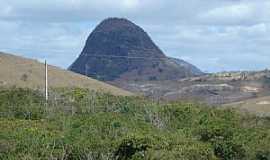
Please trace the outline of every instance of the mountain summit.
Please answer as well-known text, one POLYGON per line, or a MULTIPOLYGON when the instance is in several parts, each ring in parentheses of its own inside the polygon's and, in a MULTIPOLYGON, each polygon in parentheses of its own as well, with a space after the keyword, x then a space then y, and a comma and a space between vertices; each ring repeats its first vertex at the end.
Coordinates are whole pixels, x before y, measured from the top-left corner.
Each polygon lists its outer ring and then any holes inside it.
POLYGON ((102 80, 107 81, 112 81, 117 79, 130 80, 166 80, 183 78, 202 74, 202 72, 194 66, 184 61, 177 61, 166 56, 151 39, 147 33, 140 27, 126 19, 120 18, 108 18, 101 22, 90 35, 88 38, 81 54, 73 64, 68 68, 72 71, 102 80))

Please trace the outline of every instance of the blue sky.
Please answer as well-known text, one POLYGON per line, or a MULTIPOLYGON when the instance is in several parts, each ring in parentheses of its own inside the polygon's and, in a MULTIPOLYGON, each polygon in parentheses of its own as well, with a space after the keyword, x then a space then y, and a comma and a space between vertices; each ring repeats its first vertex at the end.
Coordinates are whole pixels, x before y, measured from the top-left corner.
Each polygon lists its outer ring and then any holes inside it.
POLYGON ((127 18, 144 28, 166 55, 183 59, 196 65, 204 71, 213 72, 228 70, 258 70, 270 68, 270 0, 264 0, 165 0, 120 0, 116 1, 112 0, 48 0, 44 1, 32 0, 0 0, 0 51, 12 53, 23 56, 41 60, 46 59, 52 64, 66 69, 76 58, 80 53, 87 37, 97 24, 104 19, 108 17, 122 17, 127 18))

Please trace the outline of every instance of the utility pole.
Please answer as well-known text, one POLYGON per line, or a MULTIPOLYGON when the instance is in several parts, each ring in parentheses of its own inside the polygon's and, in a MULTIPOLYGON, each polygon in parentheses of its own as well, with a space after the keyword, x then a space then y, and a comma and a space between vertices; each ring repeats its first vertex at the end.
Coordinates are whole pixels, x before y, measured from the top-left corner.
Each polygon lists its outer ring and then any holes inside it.
POLYGON ((47 62, 45 59, 45 97, 46 103, 48 100, 48 69, 47 62))

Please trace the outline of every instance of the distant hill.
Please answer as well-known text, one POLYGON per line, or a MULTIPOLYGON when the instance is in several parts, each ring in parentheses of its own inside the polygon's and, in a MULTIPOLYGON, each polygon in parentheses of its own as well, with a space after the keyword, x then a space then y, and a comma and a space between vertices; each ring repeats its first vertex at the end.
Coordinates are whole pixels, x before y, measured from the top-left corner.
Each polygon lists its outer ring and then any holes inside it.
MULTIPOLYGON (((13 87, 11 86, 24 87, 38 89, 44 89, 44 64, 37 62, 39 61, 24 58, 17 56, 0 52, 0 87, 13 87)), ((63 87, 79 87, 88 88, 92 90, 99 91, 109 92, 115 95, 132 95, 131 93, 105 83, 92 79, 88 77, 65 70, 59 68, 54 66, 48 65, 48 74, 49 86, 54 88, 63 87)))
POLYGON ((250 99, 247 100, 234 103, 232 103, 224 105, 224 107, 229 107, 238 109, 249 112, 249 113, 253 113, 259 116, 270 116, 270 96, 265 96, 267 97, 262 97, 250 99))
POLYGON ((147 33, 140 27, 126 19, 116 18, 110 18, 101 22, 89 36, 83 49, 80 55, 77 59, 69 68, 72 71, 98 79, 106 81, 123 80, 147 81, 150 80, 169 80, 195 76, 203 74, 198 68, 182 60, 179 60, 168 58, 151 39, 147 33))
POLYGON ((114 82, 114 85, 118 86, 127 90, 135 92, 142 93, 147 96, 156 99, 162 99, 175 101, 180 100, 187 100, 203 102, 216 105, 229 103, 241 101, 258 97, 270 96, 270 70, 265 70, 263 71, 229 72, 218 73, 214 74, 209 74, 201 76, 182 79, 178 80, 156 81, 151 81, 143 82, 145 81, 124 82, 122 81, 114 82))
POLYGON ((186 77, 193 76, 200 76, 205 74, 199 69, 195 66, 183 60, 175 58, 170 57, 170 59, 174 62, 180 66, 178 67, 182 67, 186 69, 186 77))

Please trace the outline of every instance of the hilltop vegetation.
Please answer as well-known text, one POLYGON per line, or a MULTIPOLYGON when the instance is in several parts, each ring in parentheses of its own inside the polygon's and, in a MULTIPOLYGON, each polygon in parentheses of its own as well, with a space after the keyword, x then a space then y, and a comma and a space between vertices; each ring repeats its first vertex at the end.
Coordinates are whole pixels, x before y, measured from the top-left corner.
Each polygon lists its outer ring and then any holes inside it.
POLYGON ((247 115, 240 115, 232 110, 220 110, 197 104, 177 103, 161 104, 144 99, 140 97, 124 97, 90 91, 85 89, 57 89, 51 94, 50 101, 46 104, 41 93, 37 91, 26 89, 19 89, 16 88, 7 90, 0 90, 0 159, 10 160, 19 159, 58 159, 71 160, 114 159, 123 160, 132 159, 136 160, 143 159, 160 160, 164 159, 205 160, 216 160, 220 159, 229 160, 235 159, 270 160, 270 118, 259 118, 247 115))

